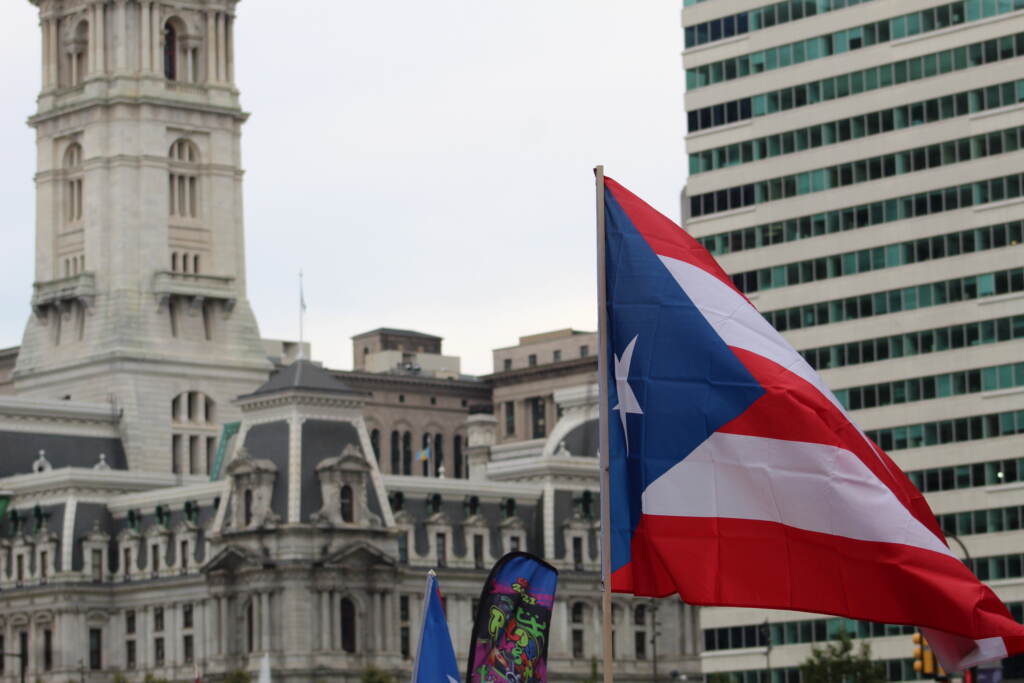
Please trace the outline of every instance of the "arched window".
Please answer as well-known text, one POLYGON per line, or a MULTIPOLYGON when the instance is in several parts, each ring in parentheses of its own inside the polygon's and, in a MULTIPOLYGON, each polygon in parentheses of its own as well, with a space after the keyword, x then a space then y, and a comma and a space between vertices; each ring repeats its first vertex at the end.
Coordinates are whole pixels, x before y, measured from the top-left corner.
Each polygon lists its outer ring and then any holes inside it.
POLYGON ((178 32, 173 21, 168 21, 164 27, 164 72, 167 79, 172 81, 177 80, 178 74, 177 66, 178 58, 178 32))
POLYGON ((402 434, 403 464, 402 473, 406 475, 411 475, 412 465, 412 441, 411 432, 407 431, 402 434))
POLYGON ((177 252, 172 252, 171 263, 171 268, 172 272, 177 272, 179 269, 179 260, 177 252))
POLYGON ((399 474, 401 471, 401 461, 400 438, 399 432, 393 429, 391 433, 390 448, 391 465, 390 472, 393 474, 399 474))
POLYGON ((177 395, 172 401, 171 409, 172 429, 171 460, 173 473, 196 474, 209 474, 216 455, 217 440, 219 432, 217 421, 215 401, 203 392, 189 391, 177 395))
POLYGON ((82 84, 89 70, 88 56, 89 52, 89 39, 90 29, 88 21, 82 20, 76 25, 72 41, 67 45, 66 58, 66 73, 62 79, 68 87, 76 87, 82 84))
POLYGON ((66 177, 64 202, 65 208, 64 214, 66 224, 76 224, 81 221, 83 213, 83 180, 81 176, 82 168, 82 147, 77 143, 73 143, 67 147, 64 157, 64 169, 66 177))
MULTIPOLYGON (((192 141, 182 138, 172 144, 169 155, 169 215, 175 218, 194 219, 199 217, 198 176, 199 152, 197 147, 192 141)), ((182 271, 187 272, 190 266, 194 266, 193 271, 198 273, 198 257, 193 257, 193 262, 189 263, 189 255, 183 255, 182 271)))
POLYGON ((252 523, 253 515, 252 505, 253 501, 252 489, 246 489, 244 493, 244 524, 247 528, 252 523))
POLYGON ((379 466, 380 462, 380 429, 372 429, 370 436, 371 446, 375 459, 379 466))
POLYGON ((196 254, 192 256, 192 272, 197 275, 200 271, 200 255, 196 254))
POLYGON ((350 485, 345 485, 341 487, 340 496, 340 509, 342 520, 350 523, 354 521, 354 510, 353 491, 350 485))
POLYGON ((439 476, 444 465, 443 438, 442 434, 436 434, 434 437, 434 446, 432 455, 434 462, 434 472, 435 476, 439 476))
POLYGON ((464 476, 463 458, 462 445, 463 445, 462 436, 457 434, 453 439, 453 476, 456 478, 463 478, 464 476))
POLYGON ((342 598, 341 603, 341 642, 342 650, 347 653, 356 653, 356 613, 355 606, 352 600, 348 598, 342 598))

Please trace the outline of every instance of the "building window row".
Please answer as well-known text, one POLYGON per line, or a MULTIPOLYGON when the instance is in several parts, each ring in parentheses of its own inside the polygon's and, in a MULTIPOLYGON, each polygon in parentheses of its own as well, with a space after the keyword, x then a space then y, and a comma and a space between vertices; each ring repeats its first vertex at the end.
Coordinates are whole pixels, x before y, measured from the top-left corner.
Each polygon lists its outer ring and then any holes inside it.
MULTIPOLYGON (((709 674, 709 678, 716 683, 802 683, 802 676, 800 667, 782 667, 778 668, 746 670, 742 671, 725 671, 709 674)), ((901 659, 874 660, 875 664, 879 667, 886 681, 905 681, 916 680, 920 677, 913 669, 914 660, 911 658, 901 659)))
POLYGON ((976 299, 1014 292, 1024 291, 1024 268, 1013 269, 947 280, 909 287, 821 302, 763 313, 764 317, 780 332, 858 319, 976 299))
POLYGON ((1024 577, 1024 555, 1017 553, 1013 554, 965 559, 964 562, 981 581, 988 581, 1009 578, 1019 578, 1024 577))
MULTIPOLYGON (((688 111, 688 131, 693 132, 775 113, 904 83, 975 67, 1024 55, 1024 32, 857 71, 702 108, 688 111)), ((735 145, 690 155, 690 173, 699 173, 742 163, 738 147, 735 145), (727 154, 721 152, 737 147, 737 154, 727 154)))
POLYGON ((855 50, 877 44, 925 33, 1014 11, 1024 7, 1024 0, 963 0, 892 18, 784 45, 686 70, 686 89, 691 90, 760 73, 855 50))
MULTIPOLYGON (((908 476, 917 489, 923 493, 991 486, 1015 482, 1024 477, 1024 458, 1018 458, 924 469, 907 472, 908 476)), ((1024 421, 1024 414, 1020 417, 1024 421)), ((916 445, 921 445, 915 441, 916 445)))
POLYGON ((1017 530, 1024 528, 1021 523, 1024 518, 1024 506, 1012 506, 1000 508, 969 511, 936 515, 937 520, 943 532, 948 535, 963 536, 1017 530))
POLYGON ((71 277, 79 274, 85 272, 85 258, 84 253, 76 256, 64 258, 63 263, 63 277, 71 277))
MULTIPOLYGON (((414 459, 419 461, 422 476, 440 476, 443 467, 446 478, 468 478, 468 464, 465 459, 464 448, 465 442, 462 434, 456 434, 452 439, 452 454, 451 463, 447 462, 445 455, 445 437, 439 433, 432 434, 427 432, 422 435, 419 447, 414 453, 412 431, 391 430, 390 439, 390 474, 413 475, 414 459)), ((371 444, 376 458, 380 463, 380 430, 374 429, 371 433, 371 444)))
POLYGON ((911 635, 917 628, 912 626, 887 624, 846 618, 824 618, 704 629, 704 650, 709 651, 759 647, 824 642, 837 640, 844 631, 853 638, 869 638, 904 635, 911 635))
POLYGON ((1007 436, 1024 433, 1024 410, 951 419, 869 431, 865 434, 884 450, 889 451, 1007 436))
POLYGON ((794 197, 960 163, 1020 150, 1024 129, 1013 128, 905 150, 819 169, 769 179, 697 195, 691 197, 691 214, 696 217, 794 197))
POLYGON ((804 350, 800 353, 814 369, 818 370, 872 362, 1001 342, 1024 338, 1024 315, 1007 317, 939 328, 804 350))
POLYGON ((909 241, 748 271, 734 274, 732 280, 739 290, 746 293, 795 285, 966 254, 1019 245, 1024 239, 1024 222, 1014 221, 909 241))
MULTIPOLYGON (((1000 84, 822 124, 711 151, 743 162, 772 157, 927 123, 1024 102, 1024 79, 1000 84)), ((713 253, 728 253, 767 246, 875 224, 872 218, 854 214, 872 205, 841 210, 707 236, 699 240, 713 253)), ((875 222, 885 222, 899 218, 880 219, 875 222)))
POLYGON ((198 274, 201 272, 200 267, 200 255, 196 253, 174 251, 171 255, 171 272, 187 274, 198 274))
POLYGON ((685 27, 685 44, 687 48, 701 45, 794 21, 869 1, 864 0, 786 0, 781 2, 732 15, 685 27))
POLYGON ((1024 386, 1024 362, 941 374, 861 386, 835 391, 835 395, 847 410, 854 410, 914 402, 939 398, 1024 386))

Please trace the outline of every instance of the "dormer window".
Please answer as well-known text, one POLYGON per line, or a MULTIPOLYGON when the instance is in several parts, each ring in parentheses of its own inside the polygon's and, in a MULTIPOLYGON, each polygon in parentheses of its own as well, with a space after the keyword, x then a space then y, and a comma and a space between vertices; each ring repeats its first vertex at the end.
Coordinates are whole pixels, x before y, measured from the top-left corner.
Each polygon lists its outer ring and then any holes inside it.
POLYGON ((354 509, 353 492, 352 487, 348 485, 341 486, 340 497, 340 509, 342 521, 349 523, 354 522, 354 509))
POLYGON ((244 525, 247 527, 252 524, 253 516, 253 495, 251 489, 246 489, 244 493, 244 525))

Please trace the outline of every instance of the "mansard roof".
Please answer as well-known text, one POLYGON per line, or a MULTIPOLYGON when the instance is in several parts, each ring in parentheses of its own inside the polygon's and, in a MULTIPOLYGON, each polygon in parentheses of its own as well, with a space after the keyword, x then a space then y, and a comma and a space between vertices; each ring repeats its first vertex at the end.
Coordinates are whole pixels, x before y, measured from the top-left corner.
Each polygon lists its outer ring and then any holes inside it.
POLYGON ((252 393, 241 398, 246 398, 290 391, 298 391, 337 394, 344 394, 357 395, 362 393, 353 389, 326 370, 308 360, 300 359, 274 372, 266 383, 252 393))
POLYGON ((92 436, 38 433, 15 431, 0 431, 0 453, 4 454, 0 467, 0 477, 27 474, 36 471, 36 464, 43 469, 56 469, 70 467, 124 470, 128 467, 120 439, 92 436))

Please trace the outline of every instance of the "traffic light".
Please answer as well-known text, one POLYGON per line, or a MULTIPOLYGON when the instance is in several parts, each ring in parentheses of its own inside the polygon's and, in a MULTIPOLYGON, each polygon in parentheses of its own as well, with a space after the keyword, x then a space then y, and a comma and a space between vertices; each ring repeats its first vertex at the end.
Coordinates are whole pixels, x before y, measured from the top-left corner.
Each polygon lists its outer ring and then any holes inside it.
POLYGON ((920 632, 916 632, 912 635, 912 639, 915 646, 913 652, 914 660, 913 667, 915 671, 925 676, 935 677, 936 673, 936 664, 934 652, 932 651, 927 642, 920 632))

